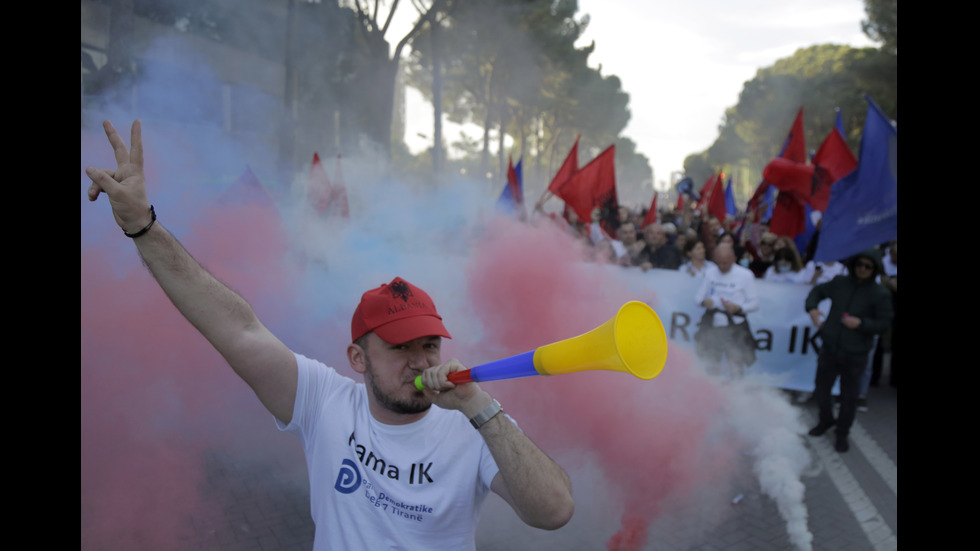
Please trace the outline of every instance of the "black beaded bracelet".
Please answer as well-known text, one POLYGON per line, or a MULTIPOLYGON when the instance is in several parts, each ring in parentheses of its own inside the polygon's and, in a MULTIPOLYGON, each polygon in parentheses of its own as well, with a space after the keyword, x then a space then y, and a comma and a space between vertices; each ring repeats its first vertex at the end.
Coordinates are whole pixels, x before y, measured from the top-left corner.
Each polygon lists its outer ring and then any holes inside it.
POLYGON ((153 205, 150 206, 151 218, 151 222, 140 230, 132 234, 124 231, 124 235, 130 238, 134 239, 141 236, 147 232, 152 227, 156 220, 156 216, 155 211, 153 205))

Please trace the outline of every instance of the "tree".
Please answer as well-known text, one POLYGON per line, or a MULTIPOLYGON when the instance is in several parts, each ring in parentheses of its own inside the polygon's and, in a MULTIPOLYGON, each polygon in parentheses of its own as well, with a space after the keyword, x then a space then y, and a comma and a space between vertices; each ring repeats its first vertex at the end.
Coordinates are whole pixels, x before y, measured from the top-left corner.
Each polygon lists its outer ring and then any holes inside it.
POLYGON ((653 173, 646 156, 636 151, 636 144, 630 138, 620 137, 615 140, 616 150, 616 166, 617 192, 621 204, 634 203, 632 204, 647 206, 652 196, 653 173))
MULTIPOLYGON (((544 44, 551 40, 564 15, 553 11, 553 2, 541 0, 524 1, 506 0, 491 2, 475 0, 457 0, 445 29, 440 30, 446 54, 442 59, 445 72, 443 102, 436 109, 444 108, 450 120, 457 122, 476 122, 484 128, 481 173, 489 168, 490 132, 498 128, 498 141, 509 130, 519 135, 527 125, 521 114, 530 113, 546 69, 544 65, 546 58, 544 44)), ((408 81, 431 101, 435 101, 434 74, 426 60, 435 57, 430 41, 421 39, 428 31, 424 29, 414 44, 408 81)))
MULTIPOLYGON (((449 120, 459 123, 474 122, 483 129, 478 161, 466 160, 476 174, 503 174, 509 157, 522 159, 525 188, 545 185, 577 136, 581 136, 580 146, 583 163, 611 144, 617 144, 617 169, 631 186, 641 186, 653 179, 648 159, 637 153, 633 142, 619 135, 630 119, 629 97, 617 75, 603 75, 601 69, 587 65, 595 44, 579 48, 574 45, 588 25, 588 16, 577 16, 577 0, 457 0, 439 30, 442 53, 436 52, 428 36, 432 28, 422 29, 413 42, 408 82, 431 101, 437 102, 437 92, 442 94, 441 106, 449 120), (435 86, 439 73, 432 71, 432 58, 441 58, 442 87, 435 86), (497 157, 495 170, 491 166, 491 141, 496 141, 497 157), (507 135, 513 138, 513 146, 504 146, 507 135)), ((471 153, 474 144, 467 142, 456 149, 471 153)))
POLYGON ((355 13, 358 22, 357 47, 353 54, 358 58, 355 66, 359 68, 355 76, 356 86, 362 95, 361 100, 374 105, 374 109, 364 111, 360 122, 368 137, 377 144, 385 158, 390 159, 392 138, 391 133, 397 73, 404 49, 422 29, 426 27, 453 0, 433 0, 427 5, 420 0, 414 3, 421 14, 411 30, 397 42, 393 51, 389 52, 389 43, 385 38, 400 0, 392 0, 390 9, 384 15, 382 7, 383 2, 376 0, 372 3, 367 0, 349 0, 347 3, 355 13))
POLYGON ((870 39, 881 43, 881 47, 884 52, 897 55, 897 0, 864 0, 866 19, 862 23, 862 30, 870 39))
POLYGON ((93 95, 101 94, 112 89, 118 99, 129 94, 129 82, 135 74, 132 47, 135 19, 134 0, 112 0, 107 2, 110 7, 109 36, 106 50, 107 62, 100 68, 96 68, 91 58, 83 51, 83 64, 93 75, 84 82, 83 93, 93 95))
MULTIPOLYGON (((521 156, 533 149, 538 160, 546 159, 561 134, 584 134, 600 148, 610 145, 629 119, 628 99, 617 76, 604 77, 599 70, 588 67, 587 62, 593 46, 578 49, 573 45, 585 28, 588 19, 576 20, 577 1, 523 0, 504 0, 493 2, 466 0, 457 3, 445 32, 445 81, 444 109, 453 122, 476 122, 483 127, 482 172, 489 170, 489 151, 491 131, 497 129, 497 140, 501 145, 505 134, 510 134, 520 144, 517 156, 521 156)), ((432 101, 435 93, 429 93, 433 77, 425 60, 431 56, 426 39, 413 42, 413 60, 410 82, 432 101)), ((505 149, 498 145, 498 171, 505 165, 505 149)))
MULTIPOLYGON (((727 109, 716 140, 706 151, 703 160, 707 166, 721 167, 729 174, 734 166, 756 167, 749 171, 757 182, 763 166, 779 154, 794 116, 800 108, 804 109, 806 143, 811 150, 819 145, 835 123, 837 107, 841 110, 848 144, 857 152, 866 111, 865 94, 871 95, 882 109, 893 117, 897 117, 897 56, 875 48, 852 48, 848 46, 825 44, 798 50, 793 56, 777 60, 772 66, 760 69, 752 80, 746 82, 735 106, 727 109)), ((697 156, 690 156, 685 162, 685 169, 693 178, 692 171, 703 170, 697 156)))

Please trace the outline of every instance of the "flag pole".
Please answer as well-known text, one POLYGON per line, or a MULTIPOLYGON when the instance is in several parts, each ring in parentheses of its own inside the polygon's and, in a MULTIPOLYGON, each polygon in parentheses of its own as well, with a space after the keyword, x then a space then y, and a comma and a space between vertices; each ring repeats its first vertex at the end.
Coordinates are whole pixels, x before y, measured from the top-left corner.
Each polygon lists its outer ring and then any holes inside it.
POLYGON ((543 204, 554 195, 547 189, 545 189, 541 196, 535 205, 534 210, 537 211, 543 212, 543 204))

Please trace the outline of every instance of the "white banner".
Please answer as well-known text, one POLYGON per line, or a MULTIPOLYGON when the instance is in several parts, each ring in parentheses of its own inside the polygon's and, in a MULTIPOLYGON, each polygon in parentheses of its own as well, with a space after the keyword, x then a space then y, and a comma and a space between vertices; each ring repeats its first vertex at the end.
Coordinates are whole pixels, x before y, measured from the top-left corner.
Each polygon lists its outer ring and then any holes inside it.
MULTIPOLYGON (((804 308, 805 299, 812 286, 803 284, 769 282, 757 279, 756 284, 760 302, 759 310, 746 316, 757 342, 757 362, 745 370, 747 375, 764 375, 775 387, 793 390, 812 391, 820 342, 814 335, 816 330, 804 308)), ((682 272, 656 269, 644 272, 637 268, 624 268, 605 265, 602 269, 621 271, 613 276, 616 280, 627 283, 631 292, 654 308, 664 325, 671 345, 690 348, 693 355, 693 336, 705 308, 695 305, 694 298, 701 281, 682 272)), ((825 301, 820 308, 826 314, 830 303, 825 301)))

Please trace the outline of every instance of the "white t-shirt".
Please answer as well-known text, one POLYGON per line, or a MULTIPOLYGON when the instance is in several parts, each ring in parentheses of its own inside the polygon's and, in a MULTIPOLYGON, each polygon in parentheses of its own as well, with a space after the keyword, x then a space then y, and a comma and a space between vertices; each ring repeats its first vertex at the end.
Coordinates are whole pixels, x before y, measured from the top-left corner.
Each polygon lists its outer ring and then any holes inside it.
MULTIPOLYGON (((822 271, 813 284, 820 284, 831 280, 838 275, 846 275, 848 272, 846 266, 839 262, 835 261, 829 265, 823 262, 819 263, 822 271)), ((808 283, 812 280, 816 270, 817 263, 811 259, 806 265, 803 272, 802 282, 808 283)))
POLYGON ((699 279, 703 279, 709 266, 716 266, 711 260, 705 260, 700 271, 693 265, 691 261, 687 261, 678 268, 677 270, 699 279))
POLYGON ((885 274, 891 277, 897 277, 897 264, 892 261, 890 253, 886 251, 883 256, 882 260, 883 270, 885 274))
POLYGON ((806 271, 802 270, 798 272, 789 271, 785 272, 779 272, 776 265, 774 264, 767 268, 762 279, 766 281, 788 283, 805 283, 809 281, 809 279, 805 279, 806 271))
POLYGON ((366 549, 379 550, 475 550, 475 533, 482 505, 498 468, 481 436, 461 413, 433 406, 421 420, 407 425, 387 425, 374 420, 369 411, 366 386, 341 375, 322 363, 297 354, 298 383, 292 421, 286 426, 276 419, 277 428, 296 434, 302 439, 309 473, 312 517, 316 525, 314 551, 366 549))
MULTIPOLYGON (((695 297, 695 304, 700 305, 705 299, 710 298, 713 302, 713 308, 723 310, 722 298, 739 305, 745 314, 758 310, 759 302, 755 284, 755 278, 752 271, 737 264, 733 264, 727 273, 723 274, 717 266, 712 266, 707 269, 704 279, 695 297)), ((718 312, 714 316, 714 326, 721 326, 729 325, 727 316, 718 312)), ((734 321, 738 324, 743 316, 734 316, 734 321)))
POLYGON ((590 239, 593 245, 597 244, 604 239, 608 239, 610 242, 614 251, 617 261, 621 259, 624 255, 628 254, 628 250, 626 247, 620 240, 609 237, 598 222, 593 222, 589 225, 590 239))

